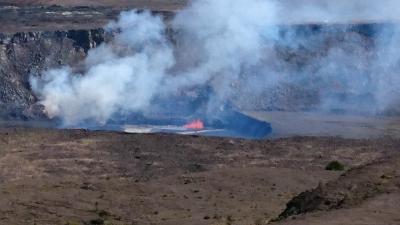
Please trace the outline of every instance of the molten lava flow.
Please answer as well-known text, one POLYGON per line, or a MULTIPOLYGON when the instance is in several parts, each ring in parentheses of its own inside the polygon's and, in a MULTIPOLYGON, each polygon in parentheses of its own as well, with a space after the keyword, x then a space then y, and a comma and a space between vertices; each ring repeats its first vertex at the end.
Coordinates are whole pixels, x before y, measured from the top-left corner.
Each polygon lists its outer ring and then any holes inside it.
POLYGON ((183 126, 186 127, 184 128, 195 130, 199 130, 204 129, 204 123, 200 120, 195 120, 183 126))

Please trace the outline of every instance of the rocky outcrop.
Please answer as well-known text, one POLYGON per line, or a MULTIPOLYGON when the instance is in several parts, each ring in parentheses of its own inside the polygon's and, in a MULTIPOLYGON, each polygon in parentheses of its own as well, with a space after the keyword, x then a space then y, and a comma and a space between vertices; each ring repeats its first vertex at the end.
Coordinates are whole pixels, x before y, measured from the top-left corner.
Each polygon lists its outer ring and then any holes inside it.
POLYGON ((40 32, 32 32, 0 33, 0 113, 0 117, 4 119, 25 119, 41 117, 44 116, 39 107, 35 106, 36 99, 30 88, 29 77, 47 69, 77 63, 85 57, 89 49, 95 47, 106 39, 104 29, 93 29, 91 30, 48 31, 40 32))
POLYGON ((336 180, 331 181, 326 184, 321 184, 316 188, 310 191, 306 191, 301 193, 288 202, 286 208, 279 216, 276 220, 281 220, 296 215, 319 211, 323 211, 353 207, 359 205, 368 199, 374 198, 383 194, 396 193, 400 193, 400 172, 399 167, 400 163, 400 159, 397 154, 389 158, 382 159, 377 161, 348 171, 343 174, 336 180))

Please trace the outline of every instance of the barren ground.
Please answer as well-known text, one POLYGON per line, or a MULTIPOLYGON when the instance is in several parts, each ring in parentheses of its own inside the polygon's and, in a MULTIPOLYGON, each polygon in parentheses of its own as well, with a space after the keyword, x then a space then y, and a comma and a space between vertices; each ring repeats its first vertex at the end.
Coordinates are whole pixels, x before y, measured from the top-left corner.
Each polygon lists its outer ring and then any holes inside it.
MULTIPOLYGON (((19 122, 0 122, 0 160, 0 224, 11 225, 17 224, 60 225, 94 224, 149 225, 259 225, 267 223, 285 225, 400 225, 400 164, 400 120, 395 117, 371 118, 356 116, 318 115, 310 113, 272 112, 252 112, 253 116, 271 122, 274 129, 274 137, 290 137, 262 141, 159 134, 130 134, 114 132, 99 132, 80 130, 61 130, 38 128, 12 128, 27 125, 19 122), (326 165, 335 159, 345 165, 345 171, 325 171, 326 165), (283 212, 289 212, 286 218, 272 223, 283 212), (314 136, 320 137, 292 137, 293 135, 314 136)), ((131 8, 145 8, 158 11, 168 16, 186 4, 183 0, 118 1, 102 0, 1 0, 0 5, 0 33, 9 33, 34 31, 84 29, 98 28, 115 18, 121 10, 131 8)), ((50 125, 32 122, 29 126, 46 127, 50 125)))
POLYGON ((132 7, 136 7, 156 9, 162 10, 173 9, 180 9, 186 4, 187 0, 133 0, 135 1, 129 0, 2 0, 0 3, 5 5, 26 6, 40 5, 45 6, 49 6, 54 5, 66 7, 85 6, 101 6, 117 8, 132 7))
POLYGON ((132 9, 148 9, 159 13, 168 18, 176 11, 182 8, 187 3, 183 0, 170 1, 154 0, 137 0, 133 1, 125 0, 112 1, 106 0, 95 1, 91 0, 75 0, 71 1, 67 0, 58 1, 50 0, 5 0, 0 2, 0 32, 7 33, 34 31, 52 31, 69 30, 92 29, 100 28, 104 26, 111 20, 116 19, 121 11, 132 9))
MULTIPOLYGON (((349 221, 360 221, 356 224, 398 224, 399 196, 399 172, 397 151, 400 142, 394 139, 356 140, 328 137, 291 138, 259 141, 156 134, 131 134, 108 132, 90 132, 83 130, 61 130, 22 128, 5 128, 0 130, 0 180, 1 184, 0 219, 1 224, 186 224, 262 224, 277 217, 285 208, 286 203, 301 192, 315 188, 320 183, 335 182, 327 188, 333 194, 349 182, 357 187, 364 187, 366 181, 373 189, 385 187, 382 192, 375 193, 340 209, 319 210, 295 219, 283 220, 280 224, 326 224, 326 219, 340 216, 341 220, 330 220, 330 224, 345 224, 349 221), (360 167, 347 173, 346 180, 342 182, 341 172, 328 171, 323 168, 332 160, 338 160, 346 165, 346 169, 360 167), (378 166, 364 166, 379 160, 378 166), (377 179, 376 183, 368 182, 377 179)), ((357 194, 370 193, 368 189, 358 188, 357 194)))

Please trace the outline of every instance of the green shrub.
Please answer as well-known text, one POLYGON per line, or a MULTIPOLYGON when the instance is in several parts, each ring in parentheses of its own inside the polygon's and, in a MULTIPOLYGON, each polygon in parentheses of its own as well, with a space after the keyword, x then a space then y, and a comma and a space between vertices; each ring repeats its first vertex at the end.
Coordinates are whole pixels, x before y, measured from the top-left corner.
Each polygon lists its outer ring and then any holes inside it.
POLYGON ((334 171, 343 171, 345 168, 343 164, 337 161, 333 161, 331 162, 327 165, 325 169, 327 170, 334 171))

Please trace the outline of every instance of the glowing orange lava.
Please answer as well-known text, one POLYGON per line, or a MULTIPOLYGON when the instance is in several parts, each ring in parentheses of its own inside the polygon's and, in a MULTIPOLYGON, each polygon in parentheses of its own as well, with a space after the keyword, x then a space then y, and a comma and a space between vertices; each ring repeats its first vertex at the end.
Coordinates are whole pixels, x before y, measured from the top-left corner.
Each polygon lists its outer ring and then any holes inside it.
POLYGON ((197 119, 199 120, 195 120, 183 126, 186 127, 184 128, 195 130, 199 130, 204 129, 204 124, 201 120, 197 119))

